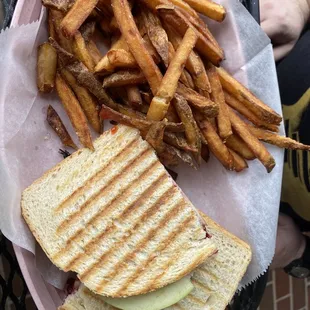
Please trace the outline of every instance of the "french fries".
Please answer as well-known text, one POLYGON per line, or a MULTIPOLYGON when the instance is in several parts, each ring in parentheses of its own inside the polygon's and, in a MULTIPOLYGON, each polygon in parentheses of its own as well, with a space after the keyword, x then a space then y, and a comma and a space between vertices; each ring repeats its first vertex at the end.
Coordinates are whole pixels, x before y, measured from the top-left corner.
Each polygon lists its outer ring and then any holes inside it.
MULTIPOLYGON (((93 148, 87 121, 100 134, 104 119, 137 128, 156 150, 161 161, 166 165, 175 165, 183 161, 195 168, 203 160, 207 162, 211 153, 219 160, 226 169, 240 172, 248 168, 247 160, 259 159, 270 173, 276 163, 262 141, 279 147, 305 151, 310 151, 310 147, 301 143, 277 134, 282 118, 221 67, 220 63, 224 56, 224 52, 199 14, 203 14, 216 21, 220 22, 224 20, 226 13, 225 7, 208 0, 43 0, 44 5, 48 7, 48 22, 49 42, 40 46, 38 53, 38 87, 41 92, 51 92, 55 86, 61 100, 81 143, 86 147, 93 148), (100 52, 102 43, 110 44, 110 48, 104 56, 100 52), (241 119, 236 113, 245 118, 241 119)), ((49 108, 49 122, 59 135, 65 145, 75 146, 56 113, 49 108)))
POLYGON ((55 49, 47 41, 38 47, 37 71, 37 86, 39 91, 42 92, 47 93, 52 91, 55 85, 55 80, 57 65, 57 54, 55 49))
POLYGON ((141 13, 148 36, 150 40, 166 66, 168 66, 169 60, 169 54, 168 37, 166 33, 161 24, 159 17, 154 13, 148 9, 143 9, 142 7, 141 13))
POLYGON ((229 137, 226 141, 226 145, 232 150, 239 154, 242 157, 248 160, 252 160, 256 158, 254 154, 248 147, 246 143, 238 136, 235 133, 229 137))
POLYGON ((114 87, 125 86, 130 85, 134 85, 147 82, 146 81, 146 79, 144 75, 141 71, 137 70, 126 71, 126 70, 122 71, 122 70, 114 73, 108 76, 103 80, 103 85, 102 83, 103 88, 114 87))
POLYGON ((198 12, 210 18, 219 22, 221 22, 225 19, 226 13, 226 11, 224 7, 210 0, 183 0, 198 12))
POLYGON ((77 31, 82 24, 91 13, 92 11, 96 6, 98 2, 98 0, 76 0, 74 4, 62 21, 60 26, 61 30, 65 37, 69 38, 76 34, 77 31))
POLYGON ((102 125, 99 118, 99 114, 97 108, 97 102, 87 89, 79 85, 76 80, 74 76, 66 69, 62 68, 61 70, 61 74, 66 81, 72 89, 76 96, 84 112, 86 117, 91 125, 97 133, 101 133, 102 127, 102 125))
MULTIPOLYGON (((196 155, 199 155, 201 151, 201 141, 198 127, 195 120, 191 109, 188 104, 184 98, 176 94, 174 102, 174 106, 177 112, 180 119, 184 125, 185 129, 185 135, 189 144, 192 148, 196 155)), ((199 157, 197 161, 199 162, 201 156, 197 156, 199 157)))
POLYGON ((65 110, 67 114, 70 119, 71 123, 75 130, 82 145, 92 150, 94 149, 89 129, 87 125, 87 120, 83 111, 78 101, 73 92, 65 81, 58 72, 56 78, 56 89, 65 110))
POLYGON ((85 41, 82 35, 78 30, 74 36, 73 45, 73 51, 76 56, 88 69, 88 70, 93 71, 95 66, 94 60, 93 59, 88 49, 85 41))
POLYGON ((58 136, 60 139, 63 145, 66 146, 70 147, 74 149, 77 149, 77 147, 69 134, 62 121, 57 113, 51 105, 49 105, 47 111, 47 118, 46 118, 48 123, 58 136))
POLYGON ((252 135, 247 126, 229 107, 229 116, 233 128, 247 145, 248 147, 255 155, 261 162, 265 167, 268 173, 270 173, 274 167, 275 163, 274 159, 263 144, 253 135, 252 135))
POLYGON ((127 0, 112 0, 112 4, 113 12, 122 34, 124 37, 135 59, 145 76, 147 81, 148 81, 154 95, 156 94, 159 87, 162 78, 162 74, 144 45, 143 40, 135 23, 127 0))
POLYGON ((271 132, 249 125, 248 126, 249 131, 254 135, 254 136, 260 140, 273 145, 283 148, 295 150, 299 150, 310 151, 310 147, 309 145, 305 145, 290 138, 283 136, 281 136, 273 132, 271 132))
MULTIPOLYGON (((184 35, 188 28, 192 27, 190 23, 181 12, 173 8, 167 8, 167 6, 161 6, 157 8, 161 15, 163 19, 164 18, 166 22, 172 26, 175 30, 179 32, 180 35, 184 35)), ((196 48, 200 53, 208 59, 215 65, 219 65, 220 61, 222 60, 224 56, 222 50, 218 49, 211 41, 207 39, 197 30, 195 30, 198 37, 197 41, 196 48)))
POLYGON ((224 91, 225 99, 225 100, 227 104, 238 112, 245 117, 256 126, 276 132, 278 131, 278 126, 273 124, 267 123, 262 120, 258 117, 251 111, 241 102, 237 99, 228 93, 229 92, 224 91))
POLYGON ((207 117, 214 117, 218 115, 219 108, 218 104, 203 96, 198 93, 192 89, 191 89, 180 83, 179 82, 178 87, 176 93, 184 97, 192 107, 196 109, 202 113, 207 117))
POLYGON ((162 120, 165 116, 169 107, 170 102, 174 95, 176 91, 179 79, 189 55, 196 43, 197 39, 196 32, 192 28, 188 28, 180 45, 176 51, 175 57, 172 60, 163 78, 159 88, 155 96, 151 102, 149 110, 147 115, 148 119, 157 120, 162 120))
POLYGON ((228 113, 228 107, 226 104, 224 95, 222 87, 219 79, 218 74, 215 68, 212 64, 209 64, 209 68, 207 70, 208 77, 212 88, 211 97, 216 104, 217 102, 219 106, 219 110, 217 118, 217 125, 220 137, 221 137, 224 142, 225 142, 230 135, 232 135, 232 129, 228 113))
POLYGON ((256 97, 247 89, 241 83, 236 80, 228 73, 222 68, 216 68, 219 75, 222 86, 228 93, 235 97, 247 107, 247 109, 251 111, 265 122, 277 125, 282 121, 282 117, 268 106, 261 101, 256 97))
POLYGON ((207 141, 209 150, 211 151, 222 164, 225 168, 229 170, 233 170, 234 168, 234 160, 233 156, 221 139, 218 135, 215 129, 211 123, 207 120, 202 120, 204 121, 198 121, 198 125, 203 135, 207 141))
POLYGON ((126 89, 127 94, 128 98, 128 102, 129 102, 131 106, 135 107, 143 105, 142 104, 142 98, 138 87, 134 85, 130 86, 127 86, 126 89))

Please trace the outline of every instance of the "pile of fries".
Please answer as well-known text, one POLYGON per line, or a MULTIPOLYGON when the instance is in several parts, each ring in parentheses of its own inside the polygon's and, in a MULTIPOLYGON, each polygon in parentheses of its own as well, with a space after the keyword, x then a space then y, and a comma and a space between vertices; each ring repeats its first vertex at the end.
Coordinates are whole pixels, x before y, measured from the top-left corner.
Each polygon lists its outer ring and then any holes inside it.
MULTIPOLYGON (((200 164, 201 159, 208 161, 210 151, 222 163, 225 168, 239 172, 248 167, 247 161, 257 158, 270 173, 276 162, 261 141, 285 148, 310 150, 310 147, 276 133, 283 118, 255 96, 219 65, 225 54, 198 13, 220 22, 225 18, 225 8, 209 0, 41 0, 48 10, 49 41, 41 45, 38 50, 37 77, 38 89, 42 92, 50 92, 55 88, 76 132, 80 142, 85 147, 93 149, 89 125, 98 133, 102 132, 103 120, 109 120, 138 128, 145 139, 153 146, 164 165, 173 166, 182 161, 194 167, 200 164), (101 54, 99 46, 108 42, 110 49, 105 55, 101 54)), ((77 148, 54 109, 49 106, 47 119, 62 141, 64 145, 77 148)))

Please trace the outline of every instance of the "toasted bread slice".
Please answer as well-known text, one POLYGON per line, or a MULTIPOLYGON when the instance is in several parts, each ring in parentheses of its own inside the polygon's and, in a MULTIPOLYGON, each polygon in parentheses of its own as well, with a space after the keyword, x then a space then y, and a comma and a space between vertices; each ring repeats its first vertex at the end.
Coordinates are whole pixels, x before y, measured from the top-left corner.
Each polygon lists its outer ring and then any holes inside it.
MULTIPOLYGON (((224 310, 232 298, 237 289, 239 283, 247 269, 251 259, 251 251, 249 246, 244 242, 222 228, 207 216, 202 213, 201 214, 206 223, 208 231, 212 235, 212 239, 218 248, 218 253, 207 260, 193 272, 192 281, 195 287, 193 291, 185 298, 176 304, 166 309, 168 310, 175 310, 179 309, 188 310, 224 310)), ((112 310, 116 309, 103 301, 100 296, 94 294, 88 290, 85 286, 81 285, 78 291, 75 295, 70 296, 66 299, 64 305, 58 310, 76 310, 69 307, 73 304, 82 305, 82 308, 75 307, 78 310, 86 310, 90 309, 99 310, 112 310)))
POLYGON ((23 192, 21 203, 23 216, 35 237, 52 262, 64 271, 75 271, 82 282, 95 293, 113 297, 122 297, 143 294, 175 282, 193 270, 210 256, 216 252, 216 248, 211 239, 207 238, 201 218, 198 212, 174 182, 148 143, 142 140, 138 130, 124 126, 118 126, 102 135, 94 142, 95 152, 83 149, 76 152, 46 173, 23 192))

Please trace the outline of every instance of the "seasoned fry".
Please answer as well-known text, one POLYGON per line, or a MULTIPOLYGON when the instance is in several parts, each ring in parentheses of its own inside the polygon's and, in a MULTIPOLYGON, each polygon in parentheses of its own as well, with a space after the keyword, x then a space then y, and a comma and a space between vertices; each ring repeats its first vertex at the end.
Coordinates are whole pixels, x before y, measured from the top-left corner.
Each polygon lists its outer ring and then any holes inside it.
POLYGON ((187 142, 183 133, 175 133, 167 131, 166 131, 164 135, 164 141, 169 144, 181 150, 183 150, 187 152, 192 152, 194 151, 192 147, 187 142))
POLYGON ((52 36, 59 44, 60 46, 70 53, 72 53, 72 40, 65 37, 62 32, 60 26, 63 19, 64 15, 62 12, 55 10, 50 9, 49 12, 50 15, 54 26, 55 34, 56 35, 52 36))
POLYGON ((60 25, 61 30, 65 37, 69 38, 76 34, 77 31, 96 6, 98 2, 98 0, 76 0, 74 4, 67 14, 66 15, 60 25))
POLYGON ((90 40, 87 45, 87 50, 88 48, 89 53, 91 56, 95 65, 99 64, 98 63, 102 58, 101 52, 99 50, 96 44, 93 40, 90 40))
POLYGON ((92 150, 94 149, 91 137, 90 131, 87 125, 87 120, 83 111, 77 99, 72 91, 60 74, 57 73, 56 78, 56 89, 62 103, 71 122, 71 123, 75 130, 82 145, 92 150))
MULTIPOLYGON (((211 92, 211 88, 207 74, 203 63, 201 59, 198 54, 194 51, 191 51, 191 52, 185 65, 185 66, 192 75, 194 80, 194 82, 197 88, 208 92, 211 92)), ((170 41, 175 49, 177 49, 178 48, 180 44, 182 39, 178 33, 171 27, 168 25, 166 25, 166 30, 170 41)))
POLYGON ((77 147, 69 134, 62 121, 57 113, 51 105, 49 105, 47 111, 47 121, 48 123, 59 137, 63 145, 70 147, 74 149, 77 149, 77 147))
MULTIPOLYGON (((103 104, 100 113, 101 120, 102 119, 110 119, 122 124, 129 126, 134 127, 140 130, 141 131, 146 133, 152 124, 157 123, 154 121, 146 120, 139 117, 130 117, 126 115, 120 113, 104 105, 103 104)), ((180 123, 172 123, 168 122, 166 125, 166 130, 173 132, 184 132, 184 125, 180 123)))
POLYGON ((157 52, 150 39, 147 33, 143 36, 144 45, 148 52, 152 57, 155 63, 156 64, 160 62, 161 60, 160 56, 157 52))
POLYGON ((180 121, 179 117, 178 116, 177 112, 174 106, 175 105, 169 105, 169 106, 166 116, 167 120, 171 122, 176 122, 176 123, 180 121))
POLYGON ((179 82, 177 90, 177 94, 178 94, 184 97, 192 107, 198 110, 206 116, 209 117, 216 117, 218 114, 219 109, 219 105, 211 100, 204 97, 195 91, 191 89, 180 83, 179 82))
MULTIPOLYGON (((171 25, 178 31, 180 35, 184 35, 184 34, 189 27, 192 27, 190 23, 180 11, 171 8, 167 8, 167 6, 161 6, 157 9, 166 22, 171 25)), ((196 45, 196 49, 204 56, 208 59, 215 65, 219 65, 220 61, 222 60, 224 56, 223 51, 219 49, 209 40, 204 37, 199 31, 195 29, 195 31, 198 37, 196 45)))
POLYGON ((101 133, 102 127, 99 117, 99 114, 97 108, 97 102, 87 89, 79 85, 76 80, 74 76, 66 69, 62 68, 61 70, 61 74, 66 81, 72 89, 74 92, 85 114, 85 115, 89 122, 96 132, 101 133))
POLYGON ((136 107, 142 105, 142 98, 139 89, 136 85, 130 85, 132 86, 127 86, 126 89, 128 100, 131 106, 136 107))
POLYGON ((157 93, 155 97, 152 100, 147 116, 148 119, 156 120, 160 120, 164 118, 167 112, 170 102, 174 95, 176 91, 178 85, 178 81, 180 77, 186 62, 190 53, 194 47, 197 40, 197 36, 195 32, 192 28, 188 28, 180 45, 176 52, 175 56, 172 60, 163 78, 157 93))
POLYGON ((143 40, 135 23, 127 0, 112 0, 112 6, 114 14, 122 34, 124 37, 135 59, 145 76, 151 88, 154 95, 156 94, 161 82, 162 78, 162 74, 149 53, 145 47, 143 40))
POLYGON ((73 45, 73 52, 76 56, 88 69, 88 70, 93 71, 95 66, 95 64, 91 55, 90 54, 88 49, 87 48, 86 43, 83 37, 79 31, 78 30, 74 36, 73 45))
POLYGON ((232 155, 226 146, 218 135, 215 129, 211 123, 207 120, 202 120, 204 121, 198 121, 198 125, 202 133, 206 140, 207 140, 209 149, 216 157, 222 164, 225 168, 229 170, 233 170, 234 164, 234 159, 232 155))
POLYGON ((137 70, 130 70, 132 71, 122 70, 124 71, 119 71, 112 74, 106 77, 103 81, 103 88, 114 87, 125 86, 130 85, 134 85, 147 82, 146 81, 146 79, 144 75, 141 71, 137 70))
POLYGON ((157 52, 160 56, 162 59, 165 65, 168 66, 169 60, 169 56, 168 37, 166 32, 163 28, 162 26, 159 18, 155 13, 144 7, 142 7, 141 11, 142 19, 144 22, 145 27, 149 38, 157 52))
POLYGON ((209 147, 207 145, 203 144, 202 143, 201 154, 201 158, 207 163, 209 161, 210 155, 209 147))
POLYGON ((281 148, 291 149, 296 150, 301 150, 310 151, 310 147, 309 145, 305 145, 290 138, 283 136, 281 136, 273 132, 271 132, 249 125, 248 124, 248 128, 253 135, 260 140, 270 144, 275 145, 281 148))
POLYGON ((247 145, 249 148, 262 163, 265 166, 268 173, 271 172, 275 165, 275 163, 274 159, 263 144, 253 135, 251 133, 249 130, 247 125, 239 118, 231 108, 229 108, 229 115, 231 122, 233 128, 236 132, 242 139, 247 145))
POLYGON ((219 112, 217 118, 217 125, 220 137, 221 137, 224 142, 225 142, 230 135, 232 135, 232 129, 228 113, 228 107, 226 104, 224 95, 222 87, 219 79, 218 74, 215 68, 212 64, 209 64, 207 71, 207 72, 211 86, 212 91, 211 94, 211 99, 216 103, 218 103, 219 107, 219 112))
POLYGON ((233 170, 237 171, 235 172, 240 172, 245 169, 248 168, 248 165, 246 161, 237 153, 230 149, 229 148, 229 152, 232 154, 233 158, 233 170))
POLYGON ((183 0, 198 12, 210 18, 219 22, 221 22, 224 20, 226 15, 226 11, 224 7, 210 0, 183 0))
POLYGON ((48 36, 54 38, 56 41, 57 39, 57 35, 53 19, 52 15, 51 10, 48 10, 48 18, 47 16, 48 22, 48 36))
POLYGON ((248 110, 252 111, 255 115, 265 122, 277 125, 279 125, 282 120, 282 117, 268 106, 256 97, 245 87, 241 83, 236 80, 227 72, 222 68, 216 68, 219 75, 221 83, 224 89, 233 96, 235 97, 246 106, 248 110))
POLYGON ((164 121, 160 121, 162 122, 157 122, 150 126, 150 127, 145 137, 145 139, 155 150, 158 154, 159 155, 165 151, 165 145, 163 141, 165 128, 166 126, 166 122, 164 121))
POLYGON ((62 1, 56 0, 42 0, 42 4, 46 7, 51 9, 55 9, 56 10, 65 12, 73 5, 74 1, 75 0, 60 0, 62 1))
POLYGON ((196 19, 200 18, 199 17, 196 11, 188 5, 185 1, 181 0, 172 0, 168 1, 162 0, 142 0, 143 3, 147 6, 154 11, 156 11, 157 7, 161 5, 171 6, 174 5, 177 7, 181 8, 185 11, 188 12, 189 15, 196 19))
POLYGON ((182 79, 182 75, 181 74, 180 80, 183 84, 191 89, 194 89, 195 87, 194 81, 193 80, 189 72, 185 69, 184 68, 183 73, 186 79, 186 80, 185 84, 182 79))
MULTIPOLYGON (((187 102, 184 98, 179 95, 176 95, 173 103, 179 117, 184 125, 185 129, 185 135, 189 144, 193 149, 196 154, 200 154, 201 150, 201 142, 199 130, 191 110, 187 102)), ((200 158, 199 156, 198 163, 200 158)))
POLYGON ((101 83, 97 80, 93 73, 89 72, 85 65, 78 61, 73 55, 69 53, 59 46, 55 40, 51 38, 48 39, 52 45, 57 51, 60 60, 62 64, 67 70, 71 72, 76 79, 78 83, 82 86, 86 88, 102 103, 110 107, 115 108, 115 103, 102 87, 101 83))
POLYGON ((256 158, 253 152, 249 149, 247 145, 239 136, 234 133, 234 134, 229 137, 226 141, 226 144, 228 148, 232 150, 239 154, 242 157, 248 160, 252 160, 256 158))
POLYGON ((50 92, 54 89, 57 64, 57 53, 55 49, 47 41, 38 47, 37 72, 37 86, 39 91, 46 93, 50 92))
POLYGON ((267 129, 271 131, 278 132, 278 126, 273 124, 267 123, 263 121, 255 114, 247 108, 244 104, 234 97, 228 93, 229 92, 224 91, 225 99, 226 103, 231 107, 233 108, 255 125, 262 128, 267 129))

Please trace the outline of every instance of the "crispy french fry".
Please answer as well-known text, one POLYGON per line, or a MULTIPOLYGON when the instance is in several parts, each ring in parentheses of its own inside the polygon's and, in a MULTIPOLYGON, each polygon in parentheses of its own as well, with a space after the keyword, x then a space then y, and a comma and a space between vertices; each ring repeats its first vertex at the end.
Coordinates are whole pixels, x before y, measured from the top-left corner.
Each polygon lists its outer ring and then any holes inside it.
POLYGON ((273 124, 267 123, 263 121, 255 114, 250 110, 241 102, 237 99, 228 93, 228 92, 224 91, 225 99, 225 100, 227 104, 238 112, 245 117, 251 122, 255 125, 262 128, 267 129, 271 131, 278 132, 278 126, 273 124))
POLYGON ((275 165, 275 163, 274 159, 263 144, 250 132, 248 127, 235 113, 230 107, 229 109, 229 115, 231 122, 233 128, 236 132, 242 139, 247 145, 249 148, 262 163, 265 166, 268 173, 271 172, 275 165))
POLYGON ((152 90, 153 94, 156 94, 159 87, 162 79, 162 75, 159 69, 156 65, 153 59, 145 47, 143 40, 135 23, 127 0, 112 0, 112 6, 115 17, 121 31, 121 32, 125 39, 135 59, 145 76, 152 90))
POLYGON ((204 97, 192 89, 191 89, 180 83, 179 82, 177 90, 177 94, 178 94, 184 97, 192 107, 196 109, 208 117, 214 117, 218 115, 219 108, 218 104, 205 97, 204 97))
POLYGON ((116 105, 109 95, 105 91, 102 87, 101 83, 97 80, 93 73, 89 72, 85 65, 79 61, 71 54, 59 46, 59 45, 53 38, 49 38, 49 40, 52 45, 56 50, 58 54, 59 59, 64 67, 73 74, 79 84, 84 87, 88 89, 100 102, 105 104, 110 107, 115 108, 116 105))
POLYGON ((172 0, 168 1, 162 0, 142 0, 143 3, 147 6, 154 11, 156 11, 157 7, 161 5, 165 5, 170 6, 174 5, 177 7, 181 8, 194 18, 198 19, 199 18, 197 12, 186 3, 185 1, 181 0, 172 0))
POLYGON ((225 142, 227 138, 231 135, 232 135, 232 129, 228 113, 228 107, 226 104, 224 95, 222 87, 219 79, 218 74, 215 68, 212 64, 209 64, 207 71, 208 76, 211 86, 212 91, 211 94, 211 99, 219 105, 219 112, 217 118, 217 125, 220 137, 221 137, 224 142, 225 142))
POLYGON ((77 147, 69 134, 62 121, 57 113, 51 105, 49 105, 47 111, 47 121, 48 123, 59 137, 63 145, 70 147, 74 149, 77 149, 77 147))
POLYGON ((142 91, 140 92, 143 100, 147 105, 149 105, 151 101, 152 97, 151 93, 149 92, 142 91))
POLYGON ((82 145, 92 150, 94 149, 91 136, 90 131, 87 125, 87 120, 83 111, 78 101, 73 92, 62 77, 57 72, 56 79, 56 89, 62 103, 67 114, 70 119, 71 123, 75 130, 82 145))
POLYGON ((168 111, 167 112, 166 117, 168 121, 177 123, 180 122, 180 118, 179 118, 176 110, 174 106, 175 105, 169 105, 168 111))
POLYGON ((129 106, 125 106, 118 104, 117 103, 117 108, 118 112, 119 112, 125 115, 130 117, 137 118, 141 119, 146 120, 146 115, 134 109, 129 106))
POLYGON ((210 157, 210 153, 209 148, 207 145, 203 144, 202 143, 201 154, 201 158, 206 162, 208 162, 210 157))
POLYGON ((153 12, 148 9, 149 8, 142 7, 141 12, 142 18, 149 38, 157 52, 159 54, 163 61, 166 66, 168 66, 169 60, 169 56, 168 37, 165 30, 163 28, 161 24, 161 22, 158 16, 153 12))
POLYGON ((90 40, 87 44, 87 48, 92 58, 95 65, 97 65, 100 60, 102 59, 102 55, 98 48, 96 44, 93 40, 90 40))
MULTIPOLYGON (((192 27, 190 23, 182 13, 178 10, 161 6, 157 9, 166 22, 171 25, 178 31, 180 35, 184 35, 184 34, 189 27, 192 27)), ((207 39, 195 28, 196 33, 198 37, 196 45, 196 49, 204 56, 211 61, 214 65, 218 65, 224 57, 223 51, 215 46, 211 41, 207 39)))
POLYGON ((114 31, 111 28, 111 24, 110 20, 106 19, 101 19, 98 23, 100 27, 100 29, 105 36, 109 35, 114 31))
MULTIPOLYGON (((192 111, 187 102, 184 98, 179 95, 176 95, 173 103, 179 117, 184 125, 185 129, 185 135, 189 144, 193 149, 196 154, 200 154, 201 150, 201 142, 200 133, 192 112, 192 111)), ((199 163, 200 155, 199 157, 198 161, 199 163)))
POLYGON ((221 83, 224 89, 233 96, 237 98, 241 102, 251 111, 261 119, 265 122, 277 125, 282 121, 282 117, 268 106, 256 97, 245 87, 241 83, 236 80, 227 72, 222 68, 216 68, 219 75, 221 83))
POLYGON ((195 87, 194 81, 193 80, 189 72, 185 69, 184 68, 183 73, 186 79, 186 80, 185 84, 182 79, 182 75, 181 74, 180 80, 184 85, 191 89, 194 89, 195 87))
POLYGON ((62 21, 60 26, 61 30, 65 37, 69 38, 76 34, 77 31, 96 6, 98 2, 98 0, 76 0, 74 4, 66 15, 62 21))
MULTIPOLYGON (((197 88, 208 92, 211 92, 211 88, 207 74, 203 63, 201 59, 198 54, 194 51, 192 51, 189 55, 188 59, 185 65, 185 66, 192 75, 193 77, 194 82, 197 88)), ((166 30, 170 41, 175 49, 177 49, 180 44, 182 39, 178 33, 170 26, 166 24, 166 30)))
POLYGON ((93 71, 95 66, 95 64, 92 57, 89 52, 88 47, 87 49, 86 43, 83 37, 79 31, 77 31, 74 36, 73 45, 73 51, 76 56, 88 69, 88 70, 93 71))
POLYGON ((56 10, 50 9, 49 12, 50 15, 53 23, 54 24, 55 36, 51 36, 59 43, 60 46, 70 53, 72 53, 72 41, 71 39, 67 39, 63 34, 60 27, 62 21, 64 17, 64 14, 61 12, 56 10))
POLYGON ((166 126, 166 122, 164 121, 160 121, 162 122, 157 122, 150 126, 150 127, 145 137, 145 139, 155 150, 159 155, 165 151, 165 145, 163 141, 165 128, 166 126))
POLYGON ((57 39, 57 35, 53 19, 52 15, 51 10, 48 10, 48 36, 54 38, 56 41, 57 39))
POLYGON ((225 8, 221 5, 209 0, 183 0, 198 12, 210 18, 219 22, 221 22, 225 19, 226 13, 226 12, 225 8))
POLYGON ((66 69, 62 68, 61 70, 61 74, 66 81, 72 89, 76 96, 85 114, 85 115, 89 122, 96 132, 101 133, 102 127, 102 125, 99 118, 99 114, 97 108, 97 102, 93 96, 91 95, 87 89, 79 85, 76 80, 74 76, 66 69))
POLYGON ((229 148, 229 152, 232 154, 233 158, 233 170, 237 171, 235 172, 240 172, 249 167, 248 166, 248 165, 244 158, 242 158, 239 154, 234 151, 230 149, 229 148))
POLYGON ((130 85, 132 86, 127 86, 126 89, 128 100, 131 106, 136 107, 142 105, 142 98, 139 89, 136 85, 130 85))
POLYGON ((160 56, 157 52, 150 39, 147 33, 143 36, 144 45, 148 52, 152 57, 154 61, 156 64, 160 62, 161 60, 160 56))
POLYGON ((234 133, 234 134, 229 137, 226 141, 226 145, 232 150, 239 154, 242 157, 248 160, 252 160, 256 158, 253 152, 249 149, 247 145, 239 136, 234 133))
POLYGON ((193 149, 188 143, 183 133, 175 133, 167 131, 166 131, 164 135, 164 141, 169 144, 177 148, 178 149, 183 150, 187 152, 191 152, 195 151, 193 149))
POLYGON ((188 28, 181 43, 176 51, 175 57, 172 60, 163 78, 157 93, 155 97, 152 99, 149 110, 147 115, 148 119, 156 120, 160 120, 164 118, 167 112, 170 102, 174 95, 176 91, 178 85, 178 81, 180 77, 186 62, 190 53, 196 44, 197 38, 196 32, 192 28, 188 28))
POLYGON ((51 9, 55 9, 56 10, 65 12, 69 10, 69 8, 73 5, 74 1, 75 0, 60 0, 62 1, 56 0, 42 0, 42 4, 46 7, 51 9))
POLYGON ((229 170, 233 170, 234 159, 233 158, 232 154, 231 154, 226 146, 218 135, 215 129, 211 123, 207 120, 202 120, 204 121, 198 121, 198 125, 202 133, 206 140, 207 140, 209 149, 216 157, 222 164, 225 168, 229 170))
POLYGON ((254 136, 260 140, 270 144, 275 145, 281 148, 291 149, 296 150, 301 150, 310 151, 310 147, 309 145, 305 145, 290 138, 283 136, 281 136, 273 132, 268 131, 249 125, 248 126, 248 127, 250 131, 254 136))
POLYGON ((106 77, 103 81, 103 88, 124 86, 133 85, 134 85, 147 82, 146 81, 146 79, 142 71, 136 70, 132 70, 130 71, 126 70, 122 70, 114 73, 106 77))
POLYGON ((37 66, 37 86, 39 91, 46 93, 50 92, 54 89, 57 64, 57 53, 55 49, 47 41, 38 47, 37 66))
MULTIPOLYGON (((134 127, 145 133, 147 132, 151 125, 155 123, 155 121, 146 120, 140 117, 130 117, 121 113, 118 112, 104 105, 103 104, 100 113, 101 120, 102 119, 110 119, 122 124, 129 126, 134 127)), ((166 125, 166 130, 173 132, 184 132, 185 129, 183 124, 179 123, 172 123, 168 122, 166 125)))
POLYGON ((105 16, 106 17, 111 17, 113 16, 113 12, 111 8, 111 1, 109 0, 99 0, 96 6, 105 16))

